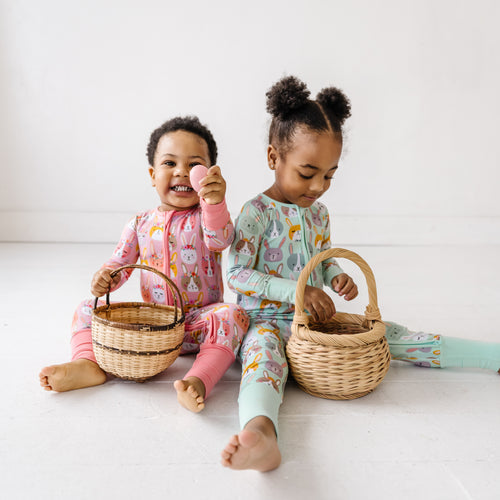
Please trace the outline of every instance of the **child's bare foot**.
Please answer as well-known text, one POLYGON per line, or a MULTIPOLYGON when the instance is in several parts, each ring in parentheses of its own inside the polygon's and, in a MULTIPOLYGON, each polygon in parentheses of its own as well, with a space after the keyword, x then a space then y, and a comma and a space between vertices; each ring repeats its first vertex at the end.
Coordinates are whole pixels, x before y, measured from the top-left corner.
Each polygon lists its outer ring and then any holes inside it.
POLYGON ((202 381, 196 377, 189 377, 184 380, 176 380, 174 383, 174 387, 177 392, 177 399, 182 406, 191 411, 197 413, 203 410, 205 406, 204 401, 205 391, 205 387, 202 381))
POLYGON ((103 384, 106 380, 106 373, 95 363, 86 359, 79 359, 68 363, 58 365, 54 365, 42 368, 39 375, 41 387, 48 391, 62 392, 103 384))
POLYGON ((274 425, 271 420, 264 416, 260 416, 251 420, 239 434, 233 436, 221 454, 222 459, 221 461, 222 465, 236 470, 249 469, 257 470, 263 472, 269 471, 278 467, 281 462, 281 454, 279 450, 274 425))

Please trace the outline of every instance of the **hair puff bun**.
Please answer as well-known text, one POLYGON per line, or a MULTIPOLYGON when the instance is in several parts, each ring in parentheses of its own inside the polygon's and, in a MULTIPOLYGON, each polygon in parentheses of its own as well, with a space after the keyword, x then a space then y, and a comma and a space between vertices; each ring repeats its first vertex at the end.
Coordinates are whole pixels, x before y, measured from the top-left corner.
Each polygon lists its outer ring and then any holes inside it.
POLYGON ((334 87, 330 87, 321 90, 318 94, 316 99, 323 108, 337 119, 341 126, 347 118, 351 116, 351 106, 349 100, 342 91, 334 87))
POLYGON ((266 110, 273 116, 281 119, 285 119, 308 103, 309 99, 310 93, 305 84, 296 77, 292 76, 288 76, 283 78, 273 85, 266 94, 267 100, 266 110))

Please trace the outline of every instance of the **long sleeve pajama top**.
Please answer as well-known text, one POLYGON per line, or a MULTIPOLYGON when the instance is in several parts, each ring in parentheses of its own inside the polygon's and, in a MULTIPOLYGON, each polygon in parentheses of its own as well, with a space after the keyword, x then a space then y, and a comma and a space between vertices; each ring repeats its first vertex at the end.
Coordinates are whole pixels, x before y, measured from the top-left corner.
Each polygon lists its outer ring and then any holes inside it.
MULTIPOLYGON (((186 312, 193 308, 223 301, 223 286, 221 266, 221 252, 230 245, 234 237, 234 228, 225 202, 215 205, 209 205, 202 200, 200 205, 181 211, 161 211, 156 208, 139 214, 132 218, 123 230, 120 240, 112 256, 102 267, 115 269, 123 265, 136 263, 139 258, 140 263, 160 270, 175 283, 181 292, 186 312)), ((162 278, 148 271, 141 271, 141 293, 144 300, 150 302, 173 304, 170 291, 162 278)), ((120 275, 120 281, 114 289, 120 287, 129 277, 132 269, 123 271, 120 275)))
MULTIPOLYGON (((299 274, 311 257, 330 247, 330 226, 328 210, 322 203, 318 202, 307 208, 275 201, 263 194, 259 194, 244 205, 240 214, 236 221, 235 238, 230 251, 228 263, 228 286, 238 294, 238 302, 252 317, 267 316, 284 319, 292 319, 294 308, 296 284, 299 274)), ((331 287, 332 278, 344 272, 334 259, 328 259, 318 266, 310 276, 308 284, 320 288, 325 284, 331 287)))

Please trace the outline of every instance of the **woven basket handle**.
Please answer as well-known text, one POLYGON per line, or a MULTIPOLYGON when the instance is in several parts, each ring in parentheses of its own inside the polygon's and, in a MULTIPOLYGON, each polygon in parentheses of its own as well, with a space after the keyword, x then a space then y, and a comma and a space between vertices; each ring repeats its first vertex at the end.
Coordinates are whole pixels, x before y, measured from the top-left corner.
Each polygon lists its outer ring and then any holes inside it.
POLYGON ((300 273, 296 288, 295 313, 293 322, 297 324, 307 325, 309 321, 308 315, 304 312, 304 294, 308 278, 316 266, 325 260, 331 258, 345 258, 357 264, 364 274, 368 288, 369 304, 365 311, 365 318, 370 321, 381 321, 381 315, 378 308, 376 287, 374 275, 371 269, 364 259, 354 252, 340 248, 332 248, 319 253, 312 258, 306 265, 300 273))
MULTIPOLYGON (((183 306, 182 298, 178 288, 173 281, 160 271, 154 268, 145 265, 139 264, 128 264, 113 270, 110 274, 111 278, 113 278, 119 273, 123 270, 129 268, 135 268, 152 272, 160 277, 164 279, 170 290, 174 299, 174 312, 175 316, 174 318, 174 322, 177 322, 177 301, 179 301, 181 311, 184 311, 183 306)), ((110 306, 109 297, 109 290, 106 295, 106 305, 110 306)), ((96 308, 98 303, 98 297, 95 298, 94 308, 96 308)))

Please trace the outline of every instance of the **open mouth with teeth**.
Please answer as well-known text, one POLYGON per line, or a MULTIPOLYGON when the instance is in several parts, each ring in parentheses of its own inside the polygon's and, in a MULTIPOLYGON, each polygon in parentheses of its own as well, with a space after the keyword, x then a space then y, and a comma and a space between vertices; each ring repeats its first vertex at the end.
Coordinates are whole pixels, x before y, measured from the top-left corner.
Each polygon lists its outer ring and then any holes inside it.
POLYGON ((194 191, 192 187, 185 185, 174 185, 176 186, 172 186, 170 189, 176 192, 190 192, 194 191))

